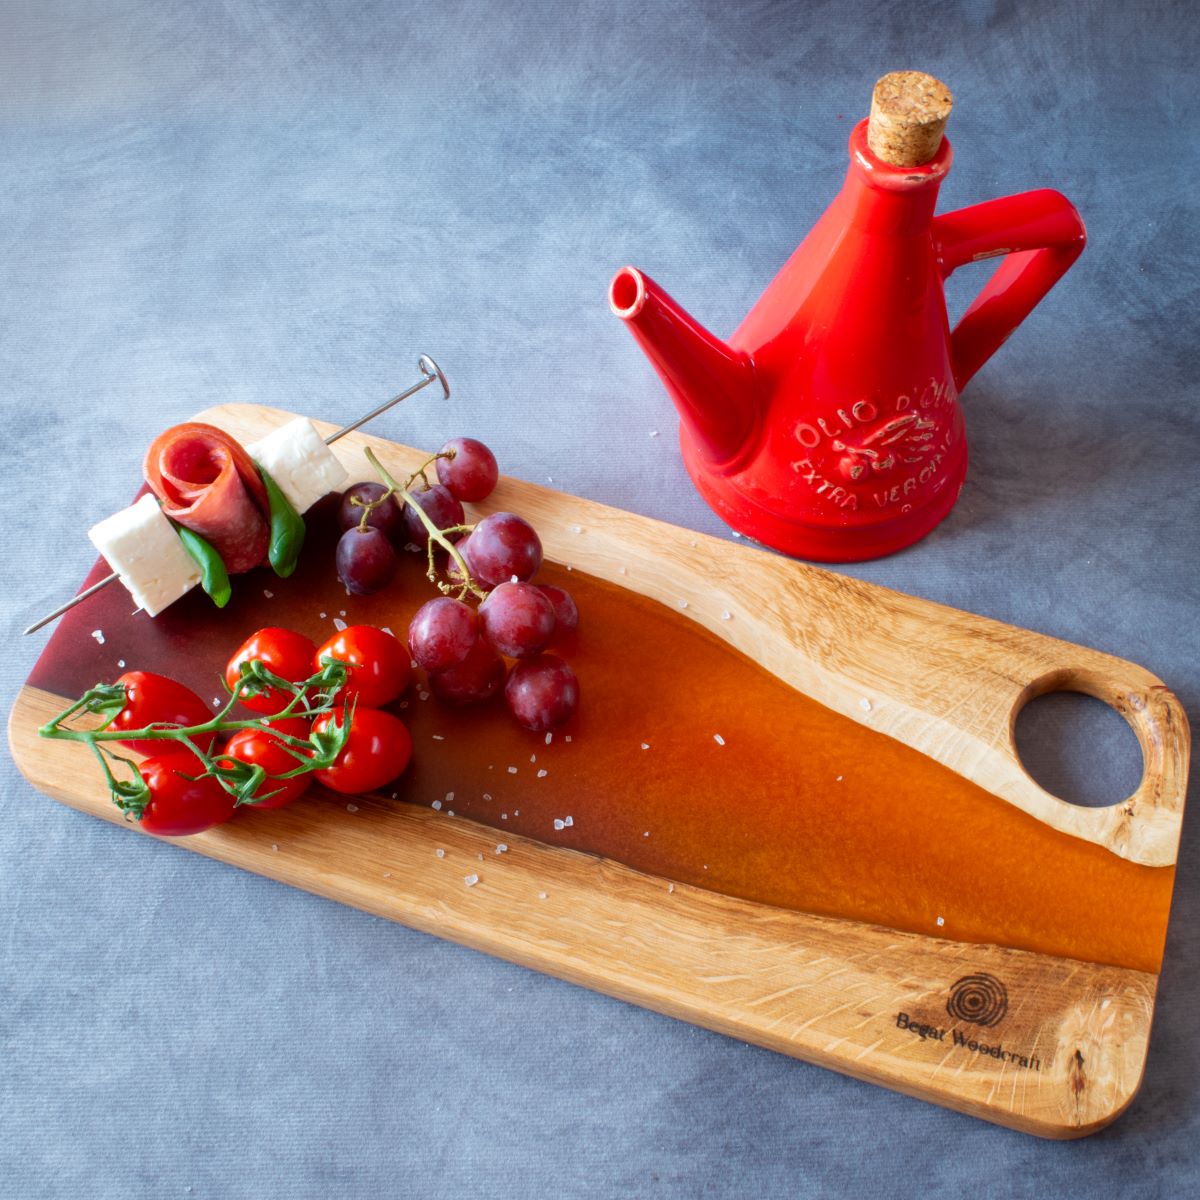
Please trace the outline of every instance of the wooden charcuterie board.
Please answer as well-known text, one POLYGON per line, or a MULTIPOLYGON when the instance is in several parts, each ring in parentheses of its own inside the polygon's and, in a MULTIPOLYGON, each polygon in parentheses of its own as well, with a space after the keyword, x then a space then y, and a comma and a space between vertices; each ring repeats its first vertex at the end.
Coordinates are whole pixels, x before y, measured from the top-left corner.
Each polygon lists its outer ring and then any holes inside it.
MULTIPOLYGON (((625 843, 618 829, 622 815, 639 804, 635 745, 605 806, 560 836, 541 835, 543 817, 572 807, 570 762, 618 751, 585 737, 544 750, 545 804, 527 789, 525 816, 457 805, 428 803, 456 752, 418 737, 421 789, 345 802, 315 791, 285 810, 242 812, 234 822, 180 842, 189 849, 674 1016, 933 1102, 1042 1136, 1073 1137, 1096 1131, 1121 1114, 1139 1087, 1147 1050, 1184 805, 1190 739, 1182 708, 1160 681, 1133 663, 515 480, 505 479, 481 511, 511 508, 535 523, 550 559, 669 608, 725 653, 752 660, 778 678, 771 683, 829 723, 871 737, 908 812, 930 823, 953 810, 953 828, 928 837, 929 857, 896 853, 889 821, 847 834, 823 812, 825 793, 795 781, 796 821, 810 823, 810 851, 876 837, 880 865, 846 853, 845 909, 813 913, 762 900, 777 893, 751 870, 778 860, 800 878, 817 863, 739 842, 739 830, 772 828, 748 803, 728 817, 732 831, 710 865, 672 856, 690 831, 713 829, 696 779, 695 811, 663 815, 662 842, 625 843), (1050 690, 1081 690, 1109 702, 1127 718, 1142 746, 1146 770, 1135 794, 1109 809, 1076 807, 1047 794, 1023 771, 1011 732, 1022 704, 1050 690), (953 920, 954 881, 943 842, 970 838, 974 821, 991 832, 1007 825, 1032 848, 1017 873, 1003 861, 978 877, 984 924, 953 920), (1038 928, 1040 870, 1062 897, 1082 896, 1073 926, 1038 928), (1092 889, 1109 875, 1142 904, 1088 914, 1092 889), (948 920, 912 900, 931 887, 951 899, 948 920), (919 760, 937 786, 904 790, 902 774, 919 760), (887 885, 872 898, 867 878, 887 885)), ((90 684, 120 674, 119 662, 192 681, 215 672, 246 633, 301 608, 327 623, 349 602, 300 573, 293 581, 240 577, 245 594, 223 615, 191 596, 151 623, 116 587, 65 617, 13 707, 8 731, 15 760, 34 786, 83 811, 121 823, 91 759, 78 745, 40 740, 36 729, 90 684)), ((367 477, 361 449, 369 444, 396 475, 416 467, 422 453, 359 433, 340 440, 335 449, 357 479, 367 477)), ((199 415, 250 442, 293 414, 231 404, 199 415)), ((750 771, 733 744, 704 771, 731 771, 719 784, 735 797, 750 771)), ((414 735, 431 736, 424 708, 413 700, 414 735)), ((375 607, 347 618, 383 623, 375 607)), ((758 752, 769 775, 769 738, 758 752)))

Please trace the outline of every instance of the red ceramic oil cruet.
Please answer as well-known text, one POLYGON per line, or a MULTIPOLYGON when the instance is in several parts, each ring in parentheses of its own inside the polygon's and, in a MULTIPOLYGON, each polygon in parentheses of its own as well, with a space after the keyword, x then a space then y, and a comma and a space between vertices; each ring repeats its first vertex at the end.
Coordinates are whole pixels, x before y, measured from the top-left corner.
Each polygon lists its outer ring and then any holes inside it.
POLYGON ((919 72, 896 72, 876 84, 870 118, 857 124, 850 138, 850 164, 844 187, 726 344, 701 326, 649 278, 631 266, 617 272, 608 299, 648 355, 681 415, 681 445, 688 471, 707 502, 734 529, 789 554, 823 561, 856 561, 892 553, 923 537, 949 513, 963 484, 968 459, 958 393, 1080 255, 1087 237, 1079 214, 1065 197, 1052 189, 1027 192, 934 216, 939 187, 951 164, 952 148, 942 134, 952 101, 944 84, 919 72), (953 330, 949 328, 942 281, 964 264, 997 257, 1004 259, 953 330))

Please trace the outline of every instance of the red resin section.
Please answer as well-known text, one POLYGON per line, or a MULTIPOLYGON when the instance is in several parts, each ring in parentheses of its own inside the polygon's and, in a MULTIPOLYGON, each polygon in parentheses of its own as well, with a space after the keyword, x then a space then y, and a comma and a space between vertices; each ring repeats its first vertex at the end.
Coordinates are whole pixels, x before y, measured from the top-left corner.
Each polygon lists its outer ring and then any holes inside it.
MULTIPOLYGON (((965 941, 990 942, 1154 972, 1161 962, 1174 869, 1139 867, 1095 845, 1060 834, 917 752, 801 695, 680 614, 602 581, 547 563, 537 580, 567 587, 581 610, 579 631, 552 649, 570 662, 581 682, 581 712, 572 725, 547 738, 518 728, 498 699, 479 709, 450 710, 431 696, 421 671, 405 697, 388 707, 409 725, 415 745, 413 763, 383 798, 426 806, 438 803, 444 820, 467 818, 496 828, 497 844, 514 834, 611 858, 652 874, 756 901, 965 941)), ((115 585, 65 617, 29 679, 32 685, 68 698, 127 669, 148 669, 180 679, 208 701, 223 702, 220 674, 228 657, 250 633, 265 625, 287 625, 321 643, 340 621, 388 626, 403 639, 412 613, 434 594, 419 558, 408 556, 395 585, 376 597, 349 597, 334 576, 334 530, 326 512, 295 576, 284 582, 263 569, 236 579, 231 606, 218 612, 198 589, 155 619, 134 613, 125 590, 115 585)), ((299 804, 343 803, 316 787, 299 804)), ((106 572, 101 562, 87 582, 106 572)))

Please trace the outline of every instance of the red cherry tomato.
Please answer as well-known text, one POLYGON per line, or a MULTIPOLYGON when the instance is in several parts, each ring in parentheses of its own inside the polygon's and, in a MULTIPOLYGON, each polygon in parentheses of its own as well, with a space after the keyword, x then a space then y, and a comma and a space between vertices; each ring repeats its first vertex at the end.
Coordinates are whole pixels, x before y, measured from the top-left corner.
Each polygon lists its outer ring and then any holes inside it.
POLYGON ((162 836, 180 836, 200 832, 229 820, 235 811, 235 800, 212 776, 189 780, 185 775, 197 775, 205 769, 198 759, 188 751, 174 751, 142 761, 139 767, 152 796, 144 809, 140 824, 143 831, 162 836))
MULTIPOLYGON (((368 792, 381 787, 399 775, 411 759, 412 739, 405 725, 392 714, 364 706, 360 703, 351 717, 350 732, 341 752, 330 767, 315 772, 318 781, 330 789, 345 794, 368 792)), ((329 713, 316 718, 313 725, 314 732, 324 732, 339 714, 329 713)))
POLYGON ((341 698, 357 696, 359 705, 377 708, 395 699, 408 687, 411 675, 409 650, 391 634, 371 626, 351 626, 336 633, 317 650, 313 660, 316 671, 321 668, 321 658, 330 657, 345 663, 349 669, 346 689, 341 698))
MULTIPOLYGON (((125 686, 127 702, 108 727, 116 731, 141 729, 157 721, 180 726, 192 726, 207 723, 215 714, 191 689, 169 678, 149 672, 133 671, 121 675, 116 682, 125 686)), ((164 739, 134 739, 119 742, 132 751, 146 755, 157 755, 178 744, 164 739)), ((207 751, 212 745, 216 735, 209 733, 195 739, 197 745, 207 751)))
MULTIPOLYGON (((253 766, 261 766, 268 775, 280 775, 295 769, 300 763, 278 739, 278 734, 305 739, 309 736, 309 722, 299 718, 287 718, 272 721, 269 729, 244 729, 235 734, 226 747, 226 755, 253 766)), ((250 804, 260 808, 279 808, 291 803, 307 790, 313 779, 311 772, 288 779, 266 779, 255 793, 265 795, 266 799, 254 799, 250 804)))
MULTIPOLYGON (((258 631, 245 641, 228 662, 225 672, 225 681, 231 692, 239 680, 241 663, 260 658, 270 671, 292 682, 300 682, 314 673, 312 666, 315 646, 311 639, 291 630, 275 627, 268 627, 258 631)), ((259 695, 243 696, 241 703, 252 711, 270 714, 280 712, 292 699, 291 694, 277 688, 272 688, 259 695)))

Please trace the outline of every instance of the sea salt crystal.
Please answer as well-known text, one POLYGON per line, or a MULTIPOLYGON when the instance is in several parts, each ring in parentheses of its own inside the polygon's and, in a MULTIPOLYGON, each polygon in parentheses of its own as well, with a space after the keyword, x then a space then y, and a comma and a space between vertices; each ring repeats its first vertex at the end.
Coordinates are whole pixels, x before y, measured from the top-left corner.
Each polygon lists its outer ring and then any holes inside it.
POLYGON ((936 920, 936 923, 938 927, 944 926, 944 917, 938 916, 936 920))
POLYGON ((732 613, 728 610, 724 610, 721 614, 721 619, 727 621, 732 619, 732 613))
POLYGON ((718 734, 714 734, 713 737, 714 741, 719 745, 723 746, 726 744, 724 739, 722 735, 718 734))
POLYGON ((436 800, 432 802, 431 807, 436 811, 440 811, 442 807, 442 800, 436 800))
POLYGON ((445 799, 447 803, 452 803, 455 797, 455 793, 453 791, 449 791, 446 795, 445 799))
POLYGON ((221 704, 219 698, 214 697, 212 703, 214 708, 219 708, 221 704))
POLYGON ((351 813, 355 813, 359 811, 358 806, 351 803, 346 805, 347 811, 351 813))
POLYGON ((571 735, 566 735, 564 740, 568 743, 571 743, 573 739, 571 735))
POLYGON ((508 818, 508 814, 506 813, 502 813, 501 815, 501 819, 503 820, 507 820, 508 818))
POLYGON ((432 740, 444 741, 445 739, 443 735, 431 734, 432 740))
POLYGON ((563 820, 556 817, 553 822, 553 826, 556 831, 560 831, 565 828, 565 824, 563 820))
POLYGON ((498 843, 495 848, 495 853, 498 855, 506 853, 509 848, 507 844, 503 843, 498 843))
POLYGON ((836 777, 836 781, 840 782, 843 781, 844 776, 838 775, 840 776, 836 777))
POLYGON ((477 855, 478 860, 482 862, 483 860, 484 862, 484 856, 482 852, 479 852, 477 855))
POLYGON ((344 631, 347 627, 347 623, 339 617, 335 617, 333 620, 333 624, 338 631, 344 631))
POLYGON ((263 594, 265 598, 270 599, 274 597, 274 593, 269 589, 264 589, 263 594))
POLYGON ((546 900, 548 897, 548 893, 544 892, 539 892, 538 897, 541 900, 546 900))
POLYGON ((492 796, 488 793, 483 793, 483 801, 492 801, 492 796))
POLYGON ((428 700, 430 693, 424 690, 418 692, 419 699, 422 701, 428 700))
POLYGON ((564 819, 564 825, 568 827, 573 826, 573 817, 569 815, 564 819))
POLYGON ((453 817, 456 815, 455 814, 454 810, 447 810, 447 816, 449 817, 453 817))
POLYGON ((548 775, 548 771, 544 768, 538 770, 537 774, 537 778, 543 778, 548 775))
POLYGON ((535 763, 537 761, 537 757, 535 753, 530 756, 530 761, 531 763, 535 763))
POLYGON ((327 617, 327 613, 323 611, 319 613, 320 620, 321 619, 326 619, 327 617))
POLYGON ((514 816, 518 816, 519 818, 520 812, 519 810, 518 810, 514 810, 514 816))
POLYGON ((390 872, 384 872, 382 877, 386 879, 391 877, 392 873, 390 872))
POLYGON ((105 642, 105 636, 102 629, 97 629, 92 631, 91 635, 99 644, 103 645, 105 642))
POLYGON ((552 744, 553 733, 551 732, 547 732, 545 738, 545 744, 548 745, 552 744))
POLYGON ((389 626, 381 627, 382 631, 392 636, 395 636, 393 632, 389 626))
POLYGON ((119 668, 125 668, 127 662, 123 659, 119 659, 117 664, 119 668))
POLYGON ((571 531, 575 534, 582 534, 583 530, 582 526, 576 525, 571 526, 571 531))
POLYGON ((435 849, 435 856, 441 859, 445 857, 445 850, 441 848, 435 849))
POLYGON ((688 608, 688 601, 681 599, 679 602, 679 606, 682 610, 688 608))
POLYGON ((644 751, 649 749, 650 747, 648 743, 642 742, 639 747, 644 751))
POLYGON ((866 698, 862 698, 859 702, 859 707, 865 712, 870 712, 872 709, 872 705, 870 700, 866 698))
POLYGON ((548 476, 548 482, 553 483, 554 481, 552 476, 548 476))
POLYGON ((271 847, 273 852, 278 852, 279 847, 277 843, 272 843, 271 847))
POLYGON ((347 617, 347 610, 339 610, 339 615, 343 617, 347 617))
POLYGON ((623 575, 627 575, 627 571, 626 567, 622 566, 619 569, 619 574, 623 575))
POLYGON ((514 774, 518 773, 518 767, 509 765, 506 771, 510 774, 514 774))
POLYGON ((741 538, 742 534, 738 531, 735 530, 731 530, 732 536, 735 538, 741 538))
POLYGON ((668 888, 668 893, 673 893, 675 889, 674 883, 669 883, 668 888))
POLYGON ((409 702, 406 700, 400 702, 399 707, 406 710, 409 706, 409 702))
POLYGON ((649 434, 649 438, 656 438, 660 435, 658 430, 652 430, 649 434))
POLYGON ((479 874, 472 873, 464 877, 464 884, 468 887, 472 887, 479 883, 479 874))
POLYGON ((643 835, 644 839, 649 837, 649 831, 644 831, 643 835))

